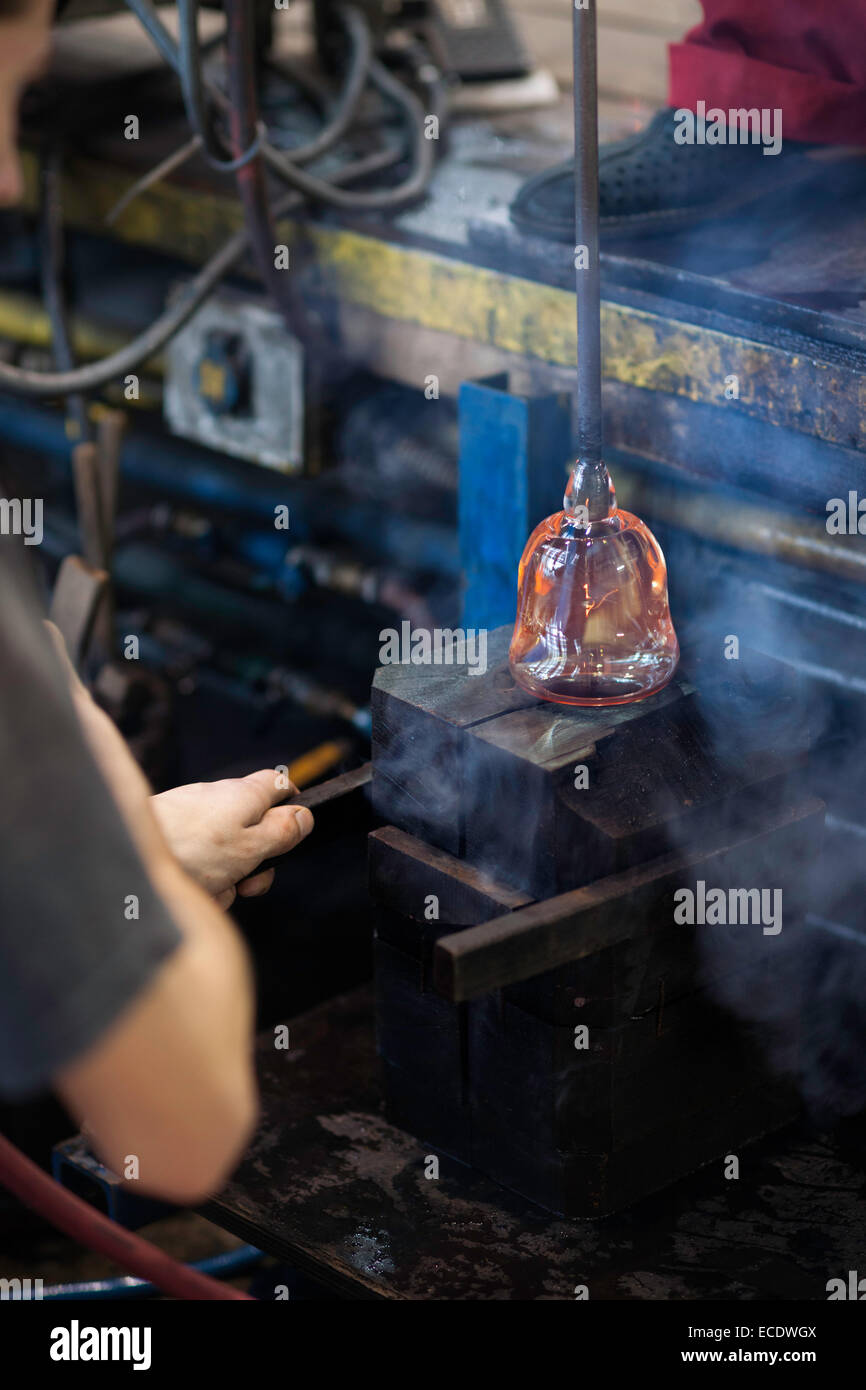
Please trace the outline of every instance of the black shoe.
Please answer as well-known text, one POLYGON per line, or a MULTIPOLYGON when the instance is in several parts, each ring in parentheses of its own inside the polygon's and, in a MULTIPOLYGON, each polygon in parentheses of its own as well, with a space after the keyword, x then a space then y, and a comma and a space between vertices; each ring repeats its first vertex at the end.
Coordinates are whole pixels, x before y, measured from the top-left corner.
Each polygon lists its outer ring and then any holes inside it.
MULTIPOLYGON (((762 197, 771 196, 816 174, 816 165, 809 157, 818 147, 786 140, 778 154, 765 156, 762 144, 678 144, 674 138, 677 125, 672 107, 658 111, 644 131, 599 149, 600 224, 602 231, 647 233, 670 231, 729 214, 762 197)), ((511 205, 511 218, 523 231, 570 243, 574 240, 574 186, 572 160, 531 178, 511 205)))

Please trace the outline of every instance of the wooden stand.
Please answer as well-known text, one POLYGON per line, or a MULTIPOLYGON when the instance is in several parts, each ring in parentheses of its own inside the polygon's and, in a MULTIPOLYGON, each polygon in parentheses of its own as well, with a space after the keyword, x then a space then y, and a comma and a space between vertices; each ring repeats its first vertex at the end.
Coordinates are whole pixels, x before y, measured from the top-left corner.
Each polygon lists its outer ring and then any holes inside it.
POLYGON ((373 798, 379 814, 395 823, 370 837, 371 891, 377 906, 377 1027, 390 1119, 543 1206, 570 1215, 602 1215, 775 1127, 795 1113, 791 1089, 767 1071, 760 1044, 716 1001, 752 998, 778 975, 786 1006, 775 1013, 790 1042, 799 1012, 795 965, 807 890, 806 871, 819 841, 824 808, 801 788, 810 735, 783 667, 750 654, 731 664, 688 653, 677 682, 647 701, 614 709, 580 710, 532 701, 513 686, 504 663, 508 630, 491 634, 492 666, 483 677, 458 668, 383 667, 374 686, 373 798), (673 917, 684 888, 701 897, 700 884, 751 903, 736 890, 782 890, 782 930, 761 921, 735 925, 681 925, 673 917))

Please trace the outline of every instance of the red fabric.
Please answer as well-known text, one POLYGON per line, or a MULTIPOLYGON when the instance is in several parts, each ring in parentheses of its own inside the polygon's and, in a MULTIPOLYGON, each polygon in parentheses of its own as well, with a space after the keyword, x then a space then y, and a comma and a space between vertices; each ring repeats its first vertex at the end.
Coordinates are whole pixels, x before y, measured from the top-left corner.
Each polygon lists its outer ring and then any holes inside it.
POLYGON ((670 46, 670 106, 693 109, 701 99, 709 108, 782 108, 782 138, 824 143, 866 145, 866 0, 748 0, 702 0, 705 21, 687 34, 683 42, 670 46))

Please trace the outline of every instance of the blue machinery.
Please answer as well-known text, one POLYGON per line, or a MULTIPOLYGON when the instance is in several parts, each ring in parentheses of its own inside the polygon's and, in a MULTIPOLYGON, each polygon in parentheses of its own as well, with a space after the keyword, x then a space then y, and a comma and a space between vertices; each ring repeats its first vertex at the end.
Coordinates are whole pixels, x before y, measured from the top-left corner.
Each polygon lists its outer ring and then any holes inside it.
POLYGON ((465 627, 494 628, 514 620, 518 563, 531 530, 544 516, 557 509, 564 491, 571 451, 570 398, 561 395, 525 396, 510 393, 508 376, 502 375, 481 381, 464 383, 460 392, 459 528, 460 560, 464 580, 463 621, 465 627))
MULTIPOLYGON (((231 461, 168 437, 131 433, 123 445, 122 468, 125 478, 157 489, 164 498, 204 505, 246 520, 253 529, 243 540, 244 555, 265 573, 281 575, 288 539, 271 528, 275 507, 290 502, 292 543, 307 540, 317 528, 326 528, 346 545, 358 542, 406 568, 464 581, 462 621, 468 626, 493 628, 513 619, 517 568, 527 537, 539 520, 559 505, 571 453, 570 400, 554 393, 534 397, 510 392, 506 374, 462 385, 459 398, 460 447, 457 543, 449 526, 389 514, 356 498, 350 512, 318 501, 316 481, 279 477, 262 470, 251 480, 231 461)), ((0 437, 15 445, 62 460, 68 456, 69 445, 62 416, 31 403, 0 399, 0 437)))

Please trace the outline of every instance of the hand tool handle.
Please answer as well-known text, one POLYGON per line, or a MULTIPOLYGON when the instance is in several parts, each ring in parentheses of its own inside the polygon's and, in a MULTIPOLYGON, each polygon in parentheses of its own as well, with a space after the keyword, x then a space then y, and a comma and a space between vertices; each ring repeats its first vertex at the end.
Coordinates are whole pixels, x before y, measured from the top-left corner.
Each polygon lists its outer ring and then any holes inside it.
MULTIPOLYGON (((372 764, 368 762, 359 768, 338 776, 293 796, 287 803, 293 806, 306 807, 315 813, 317 809, 333 803, 370 783, 372 776, 372 764)), ((285 854, 264 860, 254 872, 259 873, 267 869, 279 866, 285 859, 285 854)))

